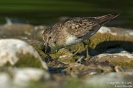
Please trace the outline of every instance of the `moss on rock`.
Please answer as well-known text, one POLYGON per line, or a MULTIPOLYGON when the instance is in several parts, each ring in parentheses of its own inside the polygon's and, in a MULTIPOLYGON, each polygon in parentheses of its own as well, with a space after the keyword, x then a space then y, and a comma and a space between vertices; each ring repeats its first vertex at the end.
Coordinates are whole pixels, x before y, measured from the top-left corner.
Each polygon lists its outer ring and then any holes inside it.
POLYGON ((112 62, 111 64, 115 65, 116 67, 117 65, 122 67, 123 68, 132 68, 133 66, 133 61, 132 59, 129 63, 127 62, 112 62))
POLYGON ((91 42, 87 44, 92 48, 95 49, 100 52, 102 52, 109 48, 123 47, 123 48, 127 50, 131 50, 132 49, 133 50, 132 44, 133 40, 131 36, 122 36, 118 35, 120 36, 109 34, 111 33, 102 33, 104 34, 100 33, 97 33, 94 35, 88 40, 86 40, 91 42))
POLYGON ((35 40, 26 39, 23 41, 25 41, 36 49, 41 57, 43 58, 47 56, 43 51, 44 47, 44 46, 43 42, 35 40))
POLYGON ((3 66, 8 66, 21 67, 32 67, 39 68, 43 68, 41 63, 39 59, 30 54, 26 53, 28 54, 19 54, 17 55, 19 59, 14 65, 12 65, 8 62, 3 66))
POLYGON ((129 54, 126 54, 122 53, 124 54, 118 53, 116 54, 101 54, 92 58, 90 61, 93 62, 103 62, 108 61, 111 65, 116 66, 121 66, 123 68, 132 68, 133 66, 133 58, 131 56, 133 55, 129 54), (94 59, 93 60, 93 58, 94 58, 94 59))

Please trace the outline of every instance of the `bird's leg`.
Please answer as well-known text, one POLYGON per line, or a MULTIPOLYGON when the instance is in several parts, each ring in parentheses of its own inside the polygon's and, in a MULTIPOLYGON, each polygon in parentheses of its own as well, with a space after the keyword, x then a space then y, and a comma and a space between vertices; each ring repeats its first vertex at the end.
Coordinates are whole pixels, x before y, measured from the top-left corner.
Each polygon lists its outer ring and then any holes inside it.
POLYGON ((74 56, 79 52, 81 48, 80 49, 80 44, 78 44, 78 49, 74 52, 73 56, 74 56))
POLYGON ((86 59, 89 59, 90 57, 88 50, 88 45, 85 45, 86 53, 86 59))
POLYGON ((89 56, 88 48, 89 46, 84 42, 83 42, 86 52, 86 60, 89 59, 90 59, 90 54, 89 56))

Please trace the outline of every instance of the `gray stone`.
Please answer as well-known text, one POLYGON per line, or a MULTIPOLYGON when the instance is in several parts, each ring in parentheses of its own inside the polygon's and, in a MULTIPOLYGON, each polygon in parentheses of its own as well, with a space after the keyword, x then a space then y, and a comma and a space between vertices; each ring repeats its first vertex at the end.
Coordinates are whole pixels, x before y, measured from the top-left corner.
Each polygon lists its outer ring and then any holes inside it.
POLYGON ((14 68, 10 67, 7 67, 3 68, 7 70, 0 72, 0 81, 1 79, 0 84, 0 88, 28 88, 26 87, 30 85, 30 83, 38 82, 41 82, 43 80, 49 80, 51 78, 50 74, 46 71, 42 69, 36 68, 20 68, 12 67, 14 68))
MULTIPOLYGON (((43 68, 48 69, 47 64, 43 61, 42 60, 42 59, 38 53, 32 46, 25 42, 21 40, 15 39, 1 39, 0 42, 0 66, 5 66, 3 65, 7 63, 7 62, 11 64, 11 65, 15 65, 20 59, 21 58, 25 57, 32 56, 38 59, 42 65, 43 68)), ((26 63, 28 61, 28 57, 26 62, 26 59, 24 62, 26 63)), ((29 64, 32 62, 28 63, 29 64)))
POLYGON ((90 77, 87 78, 85 82, 88 86, 88 87, 97 88, 132 88, 133 86, 133 78, 132 80, 133 76, 133 73, 131 72, 121 72, 117 73, 113 72, 111 73, 103 74, 90 77))

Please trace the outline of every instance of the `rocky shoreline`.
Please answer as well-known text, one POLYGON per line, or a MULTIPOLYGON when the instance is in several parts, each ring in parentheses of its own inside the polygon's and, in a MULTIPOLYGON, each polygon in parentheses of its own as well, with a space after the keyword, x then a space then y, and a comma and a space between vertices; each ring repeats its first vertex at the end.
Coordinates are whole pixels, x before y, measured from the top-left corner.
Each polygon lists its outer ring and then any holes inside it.
POLYGON ((89 46, 89 53, 91 57, 90 59, 85 59, 85 48, 82 43, 79 44, 81 48, 77 54, 73 56, 74 52, 76 51, 79 46, 77 45, 70 46, 62 48, 57 51, 56 49, 51 49, 51 53, 50 51, 49 54, 44 53, 44 47, 42 39, 42 32, 49 26, 36 26, 28 24, 5 24, 0 26, 0 81, 0 87, 3 88, 38 88, 52 88, 50 87, 59 88, 71 88, 72 84, 75 87, 79 88, 83 87, 86 88, 90 87, 91 88, 114 88, 118 87, 123 88, 132 88, 133 86, 133 49, 133 30, 121 28, 111 27, 103 27, 93 36, 89 39, 85 41, 89 46))

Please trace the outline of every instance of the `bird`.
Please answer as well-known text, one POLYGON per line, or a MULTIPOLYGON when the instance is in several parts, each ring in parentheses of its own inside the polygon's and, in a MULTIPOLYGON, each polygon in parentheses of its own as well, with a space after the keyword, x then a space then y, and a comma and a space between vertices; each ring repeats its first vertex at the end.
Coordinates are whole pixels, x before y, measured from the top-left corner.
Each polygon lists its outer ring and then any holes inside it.
MULTIPOLYGON (((89 39, 89 38, 97 32, 100 28, 102 26, 108 22, 112 19, 118 16, 120 14, 118 13, 111 13, 113 14, 108 14, 100 16, 92 17, 78 17, 70 18, 63 20, 60 21, 54 24, 53 26, 46 29, 44 31, 42 35, 43 36, 44 44, 47 48, 47 46, 54 47, 55 47, 55 45, 62 47, 67 46, 74 45, 84 41, 85 40, 89 39)), ((87 56, 89 57, 88 53, 87 56)))

